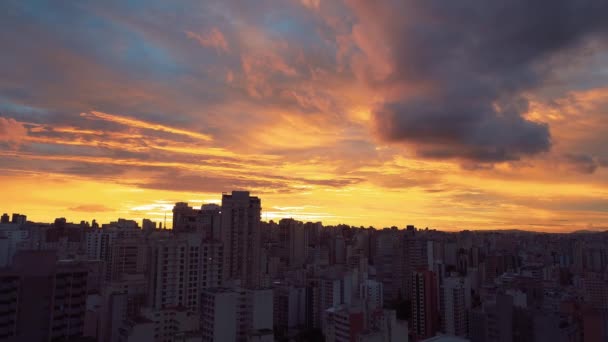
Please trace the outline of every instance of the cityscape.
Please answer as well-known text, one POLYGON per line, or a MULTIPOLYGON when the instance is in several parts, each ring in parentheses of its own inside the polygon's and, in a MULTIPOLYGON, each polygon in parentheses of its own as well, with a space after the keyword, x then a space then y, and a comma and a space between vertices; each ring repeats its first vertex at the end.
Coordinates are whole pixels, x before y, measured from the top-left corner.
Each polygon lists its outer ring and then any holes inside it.
POLYGON ((0 341, 313 341, 358 342, 434 341, 454 342, 525 341, 606 341, 608 337, 608 232, 540 233, 521 231, 473 231, 447 232, 411 226, 379 228, 342 225, 326 226, 319 222, 303 222, 288 218, 270 222, 262 221, 262 199, 242 190, 222 194, 221 205, 207 203, 198 208, 179 201, 173 208, 172 229, 147 219, 140 222, 124 219, 102 224, 95 221, 72 223, 61 217, 50 223, 30 222, 24 214, 1 215, 0 229, 0 341))
POLYGON ((0 342, 608 342, 608 0, 54 0, 0 0, 0 342))

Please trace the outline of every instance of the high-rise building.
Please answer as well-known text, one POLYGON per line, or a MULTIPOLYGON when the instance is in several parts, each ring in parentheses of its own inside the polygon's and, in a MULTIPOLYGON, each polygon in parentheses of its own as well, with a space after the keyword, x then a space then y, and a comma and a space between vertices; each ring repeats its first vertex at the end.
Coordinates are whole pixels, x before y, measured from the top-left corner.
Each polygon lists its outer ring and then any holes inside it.
POLYGON ((467 313, 471 306, 471 287, 468 278, 454 277, 449 277, 444 279, 441 291, 440 305, 442 314, 442 330, 447 334, 455 336, 467 336, 468 328, 467 313))
POLYGON ((13 213, 11 223, 18 224, 24 224, 27 222, 27 218, 26 215, 22 215, 17 213, 13 213))
POLYGON ((204 254, 201 247, 202 241, 200 234, 183 234, 177 237, 154 241, 151 249, 149 279, 149 306, 158 309, 162 309, 182 306, 198 312, 199 306, 200 287, 203 283, 201 273, 204 254))
POLYGON ((146 302, 147 286, 147 280, 143 274, 126 275, 119 280, 106 283, 101 294, 101 306, 99 322, 99 332, 96 340, 103 342, 109 342, 118 340, 121 330, 125 328, 127 322, 138 318, 140 314, 140 309, 145 306, 146 302))
POLYGON ((108 281, 116 281, 121 279, 126 275, 142 274, 146 271, 149 256, 145 240, 139 239, 121 239, 109 245, 109 252, 106 256, 105 261, 106 268, 105 279, 108 281))
POLYGON ((420 269, 412 273, 412 332, 416 340, 428 338, 434 335, 438 330, 439 317, 438 312, 438 295, 436 277, 434 272, 428 270, 420 269))
POLYGON ((280 241, 282 246, 286 251, 286 257, 288 265, 293 267, 302 266, 305 262, 307 257, 308 247, 307 235, 303 223, 293 219, 283 219, 279 221, 280 241))
POLYGON ((324 325, 324 333, 327 342, 347 342, 358 341, 359 336, 365 329, 365 317, 363 309, 345 306, 339 306, 339 307, 327 309, 325 313, 324 325))
POLYGON ((243 287, 257 287, 259 283, 260 266, 259 268, 261 206, 261 202, 259 198, 250 196, 250 192, 240 191, 233 191, 232 194, 224 194, 222 198, 222 208, 221 212, 222 222, 221 235, 224 248, 224 269, 226 280, 240 282, 243 287))
POLYGON ((201 208, 200 213, 197 220, 197 225, 198 229, 203 233, 204 239, 209 240, 221 240, 221 207, 216 204, 204 204, 201 208))
POLYGON ((152 221, 149 219, 143 219, 142 224, 142 230, 145 232, 153 232, 156 228, 156 223, 152 221))
POLYGON ((301 287, 288 284, 276 284, 273 289, 274 299, 274 328, 281 333, 287 332, 291 329, 296 329, 305 326, 306 322, 307 306, 307 290, 305 287, 301 287))
POLYGON ((3 310, 0 310, 0 341, 10 341, 16 339, 17 327, 17 318, 19 295, 20 278, 17 273, 8 271, 6 272, 0 272, 0 306, 3 310))
POLYGON ((189 206, 188 203, 183 202, 179 202, 174 205, 173 211, 173 223, 172 228, 174 232, 193 232, 196 230, 197 222, 199 211, 189 206))
POLYGON ((223 341, 230 342, 254 340, 272 340, 273 328, 273 293, 272 289, 252 290, 233 288, 210 288, 202 290, 201 299, 201 319, 202 341, 223 341))
POLYGON ((383 304, 383 284, 375 280, 367 280, 360 285, 360 295, 362 299, 366 301, 369 309, 373 309, 382 308, 383 304))
POLYGON ((12 268, 1 271, 2 288, 7 290, 0 295, 7 300, 0 316, 8 318, 7 325, 0 328, 0 335, 5 336, 13 336, 7 340, 22 341, 54 341, 75 339, 83 336, 84 324, 84 319, 86 308, 87 271, 80 263, 58 261, 54 251, 20 251, 15 256, 12 268))

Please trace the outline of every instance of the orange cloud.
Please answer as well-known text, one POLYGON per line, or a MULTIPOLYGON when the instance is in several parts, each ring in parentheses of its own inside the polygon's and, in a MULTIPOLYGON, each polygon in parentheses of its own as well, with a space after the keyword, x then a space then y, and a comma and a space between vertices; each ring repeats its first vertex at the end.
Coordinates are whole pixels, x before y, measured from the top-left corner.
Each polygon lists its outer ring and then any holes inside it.
POLYGON ((200 34, 190 31, 185 32, 188 38, 190 38, 196 41, 201 45, 205 47, 211 47, 215 48, 219 52, 229 52, 229 47, 227 42, 224 36, 220 30, 214 27, 208 32, 204 34, 200 34))
POLYGON ((7 142, 10 144, 18 144, 24 140, 27 136, 27 129, 22 123, 15 120, 11 118, 0 117, 0 142, 7 142))
POLYGON ((205 141, 211 141, 212 137, 208 135, 168 126, 154 123, 150 123, 145 121, 101 112, 96 111, 92 111, 88 113, 81 113, 81 117, 91 118, 95 118, 131 127, 147 129, 182 135, 205 141))

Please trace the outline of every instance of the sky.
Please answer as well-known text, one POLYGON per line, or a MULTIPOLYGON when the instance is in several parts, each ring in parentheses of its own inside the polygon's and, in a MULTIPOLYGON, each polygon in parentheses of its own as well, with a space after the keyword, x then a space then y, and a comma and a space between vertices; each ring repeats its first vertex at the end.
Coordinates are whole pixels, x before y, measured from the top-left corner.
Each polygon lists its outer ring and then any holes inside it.
POLYGON ((262 198, 263 219, 289 218, 376 227, 413 225, 446 230, 477 229, 519 229, 558 232, 608 229, 608 19, 608 2, 559 0, 461 1, 435 0, 221 0, 38 1, 2 0, 0 10, 0 211, 26 213, 31 221, 49 221, 55 218, 104 222, 121 218, 164 220, 177 200, 196 206, 220 201, 222 192, 245 189, 262 198))

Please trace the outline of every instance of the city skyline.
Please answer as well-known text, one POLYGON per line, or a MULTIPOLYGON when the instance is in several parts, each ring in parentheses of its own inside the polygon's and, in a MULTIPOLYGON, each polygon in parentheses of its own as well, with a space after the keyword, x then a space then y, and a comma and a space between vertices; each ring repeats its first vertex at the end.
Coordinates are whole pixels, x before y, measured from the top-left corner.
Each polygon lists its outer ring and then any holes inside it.
POLYGON ((605 342, 608 335, 608 231, 564 234, 511 231, 472 231, 446 232, 415 227, 374 229, 344 225, 334 226, 288 219, 265 223, 261 219, 263 200, 247 191, 223 192, 220 205, 206 204, 199 209, 182 202, 175 203, 171 217, 174 229, 163 229, 151 220, 136 221, 121 219, 107 223, 93 222, 73 223, 62 217, 49 222, 33 222, 21 214, 0 216, 0 304, 0 341, 61 340, 87 342, 220 342, 355 342, 512 342, 516 341, 605 342))
POLYGON ((460 5, 413 1, 382 1, 374 6, 363 0, 265 0, 255 5, 238 1, 187 1, 170 5, 160 0, 107 4, 87 2, 53 4, 10 0, 0 3, 0 21, 11 29, 0 30, 0 167, 1 207, 6 212, 26 212, 32 220, 47 221, 63 215, 75 221, 150 218, 160 222, 176 202, 218 203, 217 193, 244 188, 264 198, 266 220, 290 217, 305 221, 382 227, 408 224, 445 230, 482 229, 517 229, 554 232, 608 229, 608 66, 606 4, 543 0, 534 6, 523 0, 514 1, 504 7, 494 2, 468 1, 460 5))
MULTIPOLYGON (((23 210, 13 212, 0 209, 7 222, 12 222, 16 219, 25 222, 38 223, 51 222, 55 220, 65 220, 70 223, 82 222, 89 225, 93 223, 98 225, 103 224, 109 224, 124 220, 136 223, 139 228, 143 229, 146 221, 152 222, 155 226, 164 229, 173 230, 176 224, 180 219, 176 217, 176 213, 183 211, 194 214, 208 210, 221 210, 222 199, 228 196, 232 193, 243 193, 250 194, 249 191, 240 189, 229 192, 224 192, 219 196, 219 200, 212 200, 204 201, 200 200, 182 201, 177 201, 172 204, 166 203, 171 208, 165 212, 162 218, 154 219, 150 217, 125 217, 113 216, 106 221, 97 219, 93 217, 81 220, 59 215, 47 220, 37 220, 28 215, 28 212, 23 210)), ((322 220, 314 220, 306 216, 302 217, 294 216, 277 216, 265 214, 263 206, 260 206, 260 222, 265 223, 275 223, 285 220, 293 220, 303 223, 318 223, 328 227, 339 226, 346 226, 354 228, 373 229, 379 230, 396 228, 400 230, 405 230, 409 227, 415 227, 422 229, 450 233, 460 233, 468 231, 509 232, 552 233, 601 233, 608 232, 608 228, 604 230, 600 227, 593 229, 584 229, 560 231, 539 231, 534 229, 510 228, 484 229, 471 229, 467 228, 457 229, 441 229, 441 227, 433 227, 426 225, 417 225, 407 222, 383 226, 379 226, 356 224, 351 224, 343 222, 329 223, 322 220)), ((253 197, 260 201, 263 199, 259 197, 253 197)))

